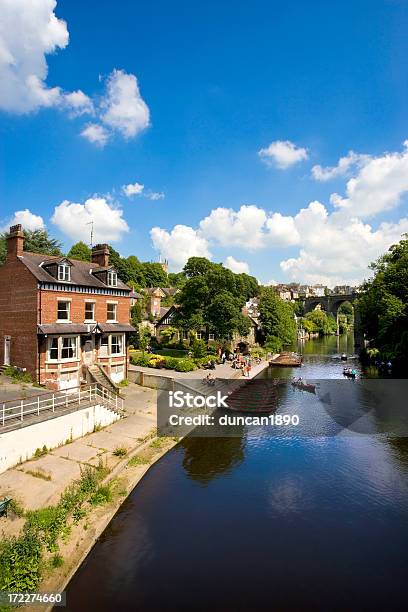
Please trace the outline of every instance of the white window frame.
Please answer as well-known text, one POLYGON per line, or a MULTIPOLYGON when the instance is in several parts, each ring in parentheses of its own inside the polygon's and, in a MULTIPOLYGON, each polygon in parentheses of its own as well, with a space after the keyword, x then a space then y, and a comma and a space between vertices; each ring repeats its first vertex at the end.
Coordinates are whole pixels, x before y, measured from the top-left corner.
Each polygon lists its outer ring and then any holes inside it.
MULTIPOLYGON (((115 357, 124 355, 124 349, 125 343, 124 334, 110 334, 110 346, 109 344, 110 351, 110 355, 115 357), (112 351, 113 343, 113 338, 118 338, 119 340, 118 344, 117 345, 120 349, 117 353, 112 351)), ((116 342, 115 345, 116 346, 116 342)))
POLYGON ((182 339, 184 340, 188 340, 189 338, 189 331, 187 330, 182 330, 182 339))
POLYGON ((208 338, 209 341, 214 341, 215 339, 215 334, 213 333, 209 333, 208 338))
POLYGON ((50 363, 71 362, 75 362, 80 361, 79 356, 79 335, 70 335, 68 336, 49 336, 47 342, 47 348, 46 361, 50 363), (74 356, 65 358, 62 357, 63 343, 63 339, 74 339, 74 356), (51 358, 51 345, 55 340, 57 338, 57 359, 51 358))
POLYGON ((108 301, 106 307, 107 305, 106 312, 106 321, 109 322, 117 322, 117 318, 118 302, 112 302, 108 301), (109 307, 114 307, 114 318, 108 318, 109 316, 109 307))
POLYGON ((59 264, 58 265, 58 280, 61 281, 70 282, 71 279, 70 274, 70 265, 66 263, 61 263, 59 264))
POLYGON ((69 299, 62 298, 57 300, 57 322, 70 323, 71 321, 71 300, 69 299), (68 310, 67 308, 68 317, 66 318, 60 319, 59 316, 59 312, 60 308, 59 307, 60 303, 64 303, 68 304, 68 310))
POLYGON ((108 270, 107 275, 107 285, 112 287, 116 287, 117 285, 117 272, 112 270, 108 270))
POLYGON ((125 356, 126 352, 126 343, 125 334, 121 333, 114 333, 112 334, 104 334, 101 339, 99 350, 99 357, 121 357, 125 356), (117 353, 112 353, 112 337, 120 337, 121 339, 120 344, 121 342, 121 352, 117 353), (107 347, 106 352, 102 351, 102 346, 107 347), (104 340, 104 344, 102 343, 104 340))
POLYGON ((205 332, 200 330, 196 332, 196 336, 198 340, 204 339, 205 335, 205 332))
POLYGON ((95 322, 95 311, 96 303, 95 301, 87 300, 86 299, 85 304, 84 321, 87 322, 95 322), (88 306, 92 306, 92 314, 93 314, 92 318, 87 318, 86 313, 87 307, 90 307, 88 306))

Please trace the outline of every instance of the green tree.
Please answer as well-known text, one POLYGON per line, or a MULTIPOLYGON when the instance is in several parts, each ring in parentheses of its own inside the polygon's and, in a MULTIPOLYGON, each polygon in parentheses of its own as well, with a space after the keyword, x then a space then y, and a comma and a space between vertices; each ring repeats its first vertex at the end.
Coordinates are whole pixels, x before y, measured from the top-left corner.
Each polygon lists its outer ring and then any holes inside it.
MULTIPOLYGON (((45 229, 37 230, 24 230, 24 251, 39 253, 52 256, 62 256, 63 254, 61 249, 62 245, 58 240, 50 237, 45 229)), ((0 264, 4 263, 6 259, 7 249, 7 239, 8 233, 4 233, 0 235, 0 264)))
POLYGON ((178 273, 170 273, 168 274, 169 286, 174 287, 181 289, 185 284, 187 280, 186 274, 182 271, 178 273))
POLYGON ((231 339, 235 331, 244 336, 249 333, 250 325, 249 319, 242 314, 241 306, 239 300, 227 291, 223 291, 214 297, 207 309, 207 321, 210 328, 218 338, 227 339, 231 339))
POLYGON ((292 305, 279 297, 273 287, 263 287, 260 296, 259 306, 260 318, 264 334, 269 345, 273 344, 275 348, 279 346, 278 351, 284 345, 292 343, 295 339, 296 335, 296 324, 292 305))
POLYGON ((160 263, 148 262, 143 262, 142 265, 145 282, 145 287, 168 287, 168 278, 166 273, 160 263))
POLYGON ((67 256, 69 258, 85 261, 89 262, 91 259, 91 250, 83 241, 79 241, 72 246, 67 256))
POLYGON ((313 331, 318 333, 321 335, 328 335, 336 332, 337 328, 337 324, 335 318, 331 315, 327 315, 326 312, 320 309, 316 309, 306 314, 305 319, 313 324, 313 331))
POLYGON ((395 360, 402 366, 407 367, 408 363, 408 235, 404 234, 399 243, 390 247, 389 251, 371 265, 374 274, 373 278, 363 284, 357 303, 361 324, 372 349, 377 348, 383 357, 395 360))

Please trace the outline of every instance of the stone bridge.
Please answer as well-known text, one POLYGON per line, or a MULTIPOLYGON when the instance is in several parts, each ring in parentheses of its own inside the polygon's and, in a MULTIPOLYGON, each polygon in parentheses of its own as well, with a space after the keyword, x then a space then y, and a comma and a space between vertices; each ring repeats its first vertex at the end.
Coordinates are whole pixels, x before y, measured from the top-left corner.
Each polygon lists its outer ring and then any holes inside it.
POLYGON ((304 298, 300 298, 298 301, 304 305, 304 315, 312 311, 319 305, 327 314, 331 314, 335 317, 337 317, 339 307, 345 302, 350 302, 354 308, 354 338, 356 351, 364 347, 364 339, 361 327, 359 313, 356 302, 358 295, 356 292, 349 294, 339 294, 323 296, 319 297, 315 296, 304 298))

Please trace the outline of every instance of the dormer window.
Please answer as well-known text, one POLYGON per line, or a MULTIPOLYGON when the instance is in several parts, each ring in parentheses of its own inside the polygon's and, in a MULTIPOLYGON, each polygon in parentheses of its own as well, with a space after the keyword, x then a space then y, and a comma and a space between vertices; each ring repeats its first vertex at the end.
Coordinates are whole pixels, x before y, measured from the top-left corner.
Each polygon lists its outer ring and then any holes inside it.
POLYGON ((63 281, 70 281, 70 265, 67 263, 60 263, 58 266, 58 280, 63 281))
POLYGON ((107 274, 107 285, 112 287, 116 287, 117 285, 117 274, 115 271, 109 270, 107 274))

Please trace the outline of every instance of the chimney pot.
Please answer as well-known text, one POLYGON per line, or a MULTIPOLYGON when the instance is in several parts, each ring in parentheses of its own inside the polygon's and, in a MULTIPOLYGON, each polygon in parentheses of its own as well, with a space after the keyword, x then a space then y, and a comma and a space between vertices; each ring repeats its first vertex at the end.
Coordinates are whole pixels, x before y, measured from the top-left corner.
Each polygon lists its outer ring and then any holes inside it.
POLYGON ((17 224, 10 227, 9 232, 7 239, 7 257, 6 262, 11 261, 15 259, 23 254, 24 242, 24 236, 23 229, 21 224, 17 224))

